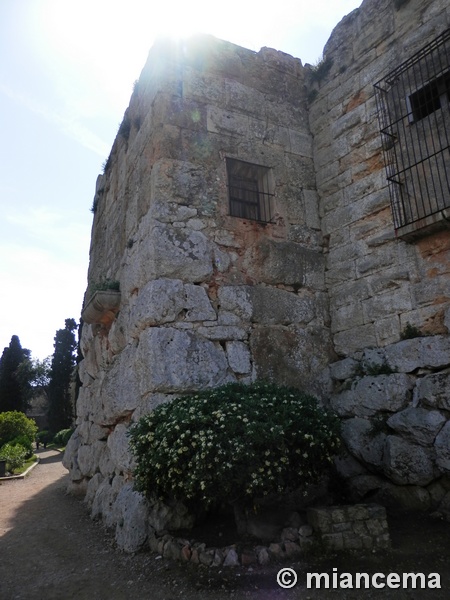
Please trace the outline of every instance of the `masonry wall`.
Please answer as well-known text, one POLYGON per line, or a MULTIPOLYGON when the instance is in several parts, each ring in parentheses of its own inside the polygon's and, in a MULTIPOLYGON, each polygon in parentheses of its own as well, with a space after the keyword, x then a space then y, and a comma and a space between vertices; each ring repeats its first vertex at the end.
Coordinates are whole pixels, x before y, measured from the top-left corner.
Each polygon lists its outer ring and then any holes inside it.
POLYGON ((385 0, 365 0, 359 8, 343 19, 335 29, 324 50, 324 58, 332 68, 310 86, 316 95, 311 105, 310 114, 322 230, 326 243, 326 287, 329 295, 331 326, 334 348, 341 359, 330 365, 334 386, 330 404, 342 419, 342 432, 348 453, 336 463, 353 500, 376 500, 392 509, 427 510, 448 518, 450 502, 449 459, 450 331, 450 232, 448 227, 406 240, 396 235, 391 208, 373 85, 450 27, 450 8, 447 1, 435 0, 410 0, 404 3, 385 0), (408 323, 424 336, 401 340, 408 323))
POLYGON ((120 283, 120 303, 116 316, 108 322, 109 311, 96 322, 85 312, 81 343, 84 358, 79 368, 82 385, 77 403, 77 428, 66 452, 65 463, 70 470, 72 490, 85 494, 94 516, 101 516, 110 526, 124 521, 129 506, 143 501, 129 483, 133 466, 125 434, 130 423, 160 404, 180 394, 233 381, 248 381, 262 377, 301 387, 324 397, 329 390, 328 363, 335 358, 331 345, 325 279, 325 270, 303 70, 300 60, 268 48, 256 53, 205 36, 183 44, 160 43, 154 47, 138 82, 102 176, 97 181, 86 304, 97 284, 108 280, 120 283), (269 224, 229 216, 226 157, 268 167, 273 182, 274 216, 269 224))
POLYGON ((331 325, 335 350, 342 358, 367 347, 381 347, 398 341, 408 322, 427 334, 447 333, 444 321, 450 298, 450 237, 448 229, 412 242, 396 238, 390 204, 373 85, 450 26, 450 8, 445 0, 411 0, 404 2, 389 0, 365 0, 360 7, 343 19, 335 29, 324 50, 324 57, 333 63, 330 70, 314 87, 319 93, 310 110, 310 120, 314 141, 314 157, 316 169, 322 228, 328 246, 326 284, 330 299, 331 325))
POLYGON ((330 68, 313 81, 311 70, 294 57, 266 48, 257 53, 204 36, 183 44, 159 43, 153 48, 135 89, 104 171, 97 181, 86 305, 96 285, 109 279, 120 284, 120 303, 96 320, 86 308, 81 343, 84 358, 78 370, 83 384, 77 402, 77 428, 67 447, 64 463, 70 472, 71 490, 84 495, 93 515, 115 529, 119 546, 132 552, 148 543, 150 531, 190 525, 190 517, 181 508, 149 503, 132 488, 133 463, 128 448, 126 431, 131 423, 161 403, 187 392, 232 381, 248 382, 261 376, 311 391, 333 406, 341 417, 348 455, 337 465, 357 501, 375 497, 397 505, 450 512, 449 448, 450 328, 450 234, 444 230, 408 242, 395 236, 377 121, 373 84, 450 25, 450 9, 444 0, 367 0, 336 27, 323 53, 330 68), (275 213, 269 224, 229 216, 226 157, 268 167, 273 184, 275 213), (407 322, 421 330, 427 337, 399 341, 407 322))

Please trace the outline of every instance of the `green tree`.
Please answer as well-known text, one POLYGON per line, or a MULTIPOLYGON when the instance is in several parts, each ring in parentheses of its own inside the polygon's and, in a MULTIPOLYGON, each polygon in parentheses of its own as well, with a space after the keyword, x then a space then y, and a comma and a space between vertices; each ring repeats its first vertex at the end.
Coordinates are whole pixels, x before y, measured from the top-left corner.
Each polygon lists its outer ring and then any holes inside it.
POLYGON ((57 331, 54 340, 54 352, 51 363, 50 372, 50 381, 48 387, 49 408, 48 415, 50 432, 55 433, 63 429, 70 428, 73 420, 73 409, 71 401, 70 388, 76 360, 76 354, 77 344, 74 332, 77 328, 76 320, 72 319, 65 319, 65 328, 57 331))
POLYGON ((4 348, 3 354, 0 359, 0 412, 12 411, 15 410, 24 412, 27 407, 27 403, 30 384, 25 379, 21 379, 19 375, 19 367, 25 361, 30 360, 30 351, 22 348, 18 335, 13 335, 9 346, 4 348))
POLYGON ((47 391, 50 380, 50 364, 51 358, 49 357, 42 360, 26 358, 19 366, 16 372, 16 376, 19 381, 26 399, 27 406, 33 398, 42 394, 47 396, 47 391))
POLYGON ((16 411, 9 411, 0 414, 0 447, 12 441, 16 438, 23 436, 27 438, 31 444, 34 440, 37 432, 37 427, 35 421, 25 416, 22 412, 16 411))

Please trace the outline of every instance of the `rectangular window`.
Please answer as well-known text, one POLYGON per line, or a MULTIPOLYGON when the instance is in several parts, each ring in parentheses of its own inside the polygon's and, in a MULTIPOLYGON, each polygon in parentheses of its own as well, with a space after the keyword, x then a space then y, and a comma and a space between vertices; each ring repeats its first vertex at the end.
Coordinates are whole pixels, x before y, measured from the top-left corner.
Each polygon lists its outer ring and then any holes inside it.
POLYGON ((267 167, 246 162, 234 159, 226 158, 228 182, 229 210, 230 215, 238 218, 253 220, 265 223, 271 222, 273 214, 273 196, 271 170, 267 167))
POLYGON ((448 226, 450 205, 450 28, 388 74, 375 85, 377 107, 394 223, 397 234, 405 239, 412 239, 429 231, 448 226))
POLYGON ((436 111, 442 108, 445 109, 449 103, 450 77, 450 73, 447 73, 433 80, 409 96, 410 114, 410 122, 416 122, 422 119, 436 111))

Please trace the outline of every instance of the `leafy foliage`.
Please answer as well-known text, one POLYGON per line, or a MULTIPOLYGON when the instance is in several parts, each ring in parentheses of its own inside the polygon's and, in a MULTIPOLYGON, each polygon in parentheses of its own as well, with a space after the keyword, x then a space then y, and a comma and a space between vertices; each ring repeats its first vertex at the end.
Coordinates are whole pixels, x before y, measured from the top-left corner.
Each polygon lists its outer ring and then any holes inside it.
POLYGON ((254 499, 268 494, 284 492, 319 480, 339 449, 340 443, 338 419, 328 411, 322 409, 315 398, 293 389, 259 382, 251 385, 232 384, 182 397, 158 407, 150 414, 141 418, 130 430, 130 446, 136 459, 135 481, 137 489, 149 495, 155 493, 166 499, 174 498, 207 509, 226 501, 250 504, 254 499))
POLYGON ((33 454, 32 442, 30 440, 27 436, 23 435, 22 435, 13 439, 10 443, 12 445, 18 445, 22 447, 25 451, 26 452, 25 457, 26 459, 30 458, 33 454))
POLYGON ((54 433, 71 426, 73 418, 73 409, 70 396, 70 387, 76 361, 76 353, 77 345, 74 333, 77 327, 75 319, 65 319, 65 328, 57 331, 54 340, 54 353, 52 359, 50 371, 50 382, 48 388, 49 408, 48 412, 49 428, 54 433))
POLYGON ((7 443, 0 448, 0 459, 6 460, 6 464, 7 470, 13 473, 17 469, 21 468, 25 464, 26 450, 19 444, 7 443))
POLYGON ((16 438, 23 437, 27 438, 31 444, 34 440, 37 432, 37 427, 35 421, 26 417, 24 413, 17 411, 8 411, 0 414, 0 447, 16 438))
POLYGON ((29 382, 20 379, 18 371, 20 365, 25 361, 30 359, 30 351, 22 348, 18 336, 13 335, 10 342, 9 346, 5 348, 0 359, 0 412, 15 411, 13 410, 25 411, 27 407, 27 398, 29 389, 29 382))
POLYGON ((407 322, 404 328, 401 333, 400 338, 401 336, 401 340, 411 339, 423 336, 422 332, 415 326, 408 322, 407 322))
POLYGON ((72 428, 68 428, 60 431, 54 436, 54 443, 58 446, 66 446, 70 438, 74 431, 74 429, 72 428))

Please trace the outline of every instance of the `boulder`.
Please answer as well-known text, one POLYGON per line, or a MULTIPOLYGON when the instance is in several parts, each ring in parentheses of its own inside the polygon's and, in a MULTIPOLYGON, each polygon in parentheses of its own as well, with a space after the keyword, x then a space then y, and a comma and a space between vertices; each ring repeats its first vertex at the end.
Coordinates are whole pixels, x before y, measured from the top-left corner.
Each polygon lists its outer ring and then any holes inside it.
POLYGON ((413 444, 402 438, 393 435, 387 437, 383 459, 383 471, 385 475, 395 483, 401 485, 412 485, 425 486, 432 482, 440 474, 433 460, 434 456, 432 450, 419 445, 413 444))
POLYGON ((434 373, 418 379, 415 391, 415 400, 422 405, 438 408, 450 411, 450 372, 443 372, 441 373, 434 373))
POLYGON ((352 389, 344 391, 332 397, 331 404, 333 408, 340 417, 368 417, 376 415, 380 411, 396 412, 407 406, 411 398, 411 392, 415 382, 414 378, 403 373, 394 373, 396 374, 361 377, 356 383, 352 389))
POLYGON ((432 410, 428 410, 418 407, 409 407, 404 410, 395 414, 388 419, 387 423, 390 428, 399 433, 406 439, 412 442, 425 446, 432 446, 437 435, 447 420, 439 411, 432 410))
POLYGON ((132 483, 126 483, 119 492, 113 506, 114 520, 116 524, 116 532, 115 536, 117 544, 120 549, 130 553, 139 551, 144 547, 147 541, 148 531, 148 504, 146 498, 133 489, 132 483))
POLYGON ((363 463, 374 467, 380 470, 383 460, 384 445, 386 440, 386 435, 382 432, 377 432, 375 423, 367 419, 357 417, 345 420, 342 425, 342 436, 349 451, 359 460, 363 463))

